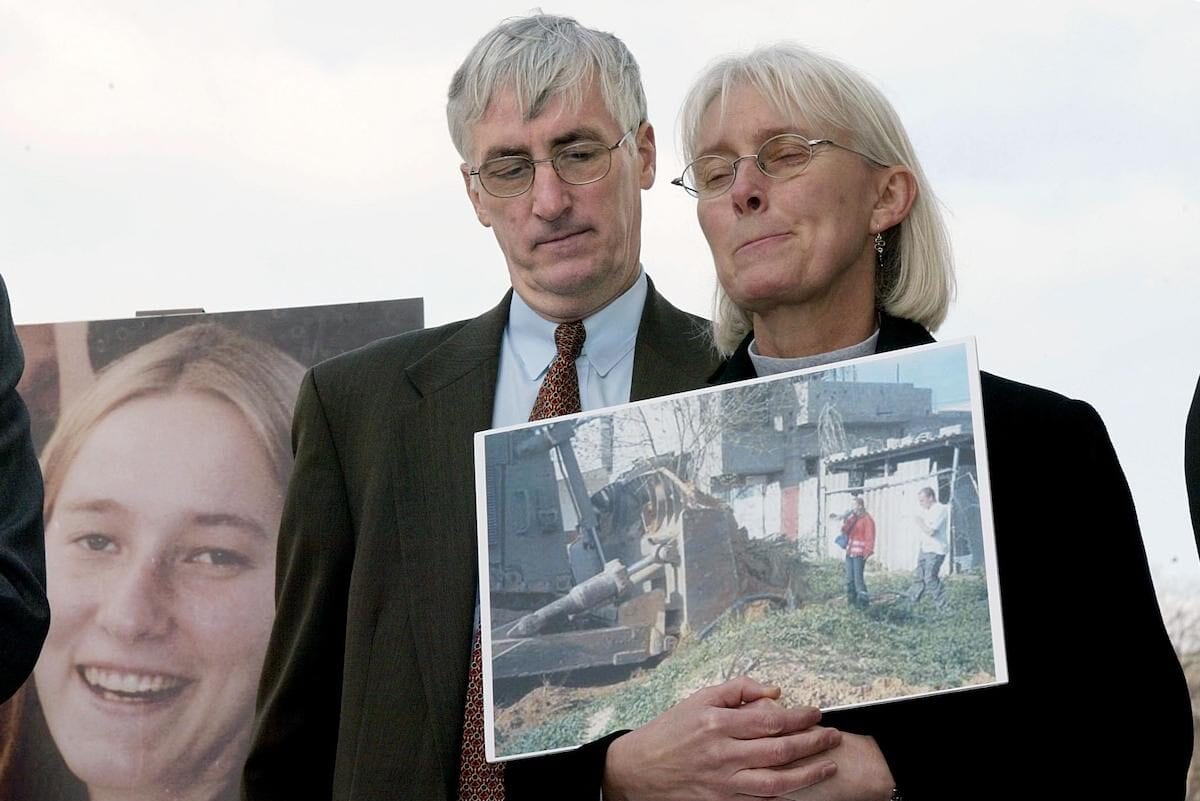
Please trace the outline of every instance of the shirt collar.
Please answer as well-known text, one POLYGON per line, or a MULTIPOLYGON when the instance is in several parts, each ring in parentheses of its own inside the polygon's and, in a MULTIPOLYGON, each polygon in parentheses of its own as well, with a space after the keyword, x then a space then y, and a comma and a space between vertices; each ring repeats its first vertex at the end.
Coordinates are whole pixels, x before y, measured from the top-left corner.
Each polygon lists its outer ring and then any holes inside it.
MULTIPOLYGON (((647 277, 639 265, 639 274, 633 285, 617 298, 599 311, 583 320, 586 336, 581 356, 599 376, 604 377, 625 356, 632 350, 636 342, 637 332, 647 295, 647 277)), ((507 327, 507 331, 523 375, 530 381, 538 379, 548 368, 556 353, 554 334, 557 324, 545 319, 532 310, 519 294, 513 292, 507 327)))

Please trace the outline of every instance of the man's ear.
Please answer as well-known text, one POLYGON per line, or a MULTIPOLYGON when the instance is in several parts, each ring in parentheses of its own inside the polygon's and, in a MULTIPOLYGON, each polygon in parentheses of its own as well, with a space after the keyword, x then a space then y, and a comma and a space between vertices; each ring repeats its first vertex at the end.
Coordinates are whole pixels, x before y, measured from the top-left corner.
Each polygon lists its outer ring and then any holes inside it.
POLYGON ((478 219, 481 224, 486 227, 491 227, 490 216, 482 204, 480 195, 481 189, 478 184, 470 174, 470 170, 468 165, 464 163, 460 167, 465 189, 469 197, 478 219))
POLYGON ((876 202, 872 212, 871 227, 874 232, 882 232, 890 229, 906 219, 919 193, 915 176, 907 167, 901 166, 882 168, 876 185, 878 193, 876 202))
POLYGON ((641 189, 646 190, 652 187, 655 179, 656 169, 656 150, 655 135, 653 127, 649 122, 643 122, 635 134, 635 141, 640 162, 639 176, 641 189))

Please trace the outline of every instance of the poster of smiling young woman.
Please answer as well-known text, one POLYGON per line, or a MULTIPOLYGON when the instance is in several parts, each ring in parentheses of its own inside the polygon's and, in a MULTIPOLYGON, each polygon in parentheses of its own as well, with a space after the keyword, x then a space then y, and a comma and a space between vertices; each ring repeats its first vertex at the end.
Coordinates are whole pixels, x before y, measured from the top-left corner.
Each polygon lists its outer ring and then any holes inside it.
POLYGON ((30 408, 45 484, 45 533, 51 628, 32 678, 0 711, 0 798, 8 800, 127 798, 234 799, 251 732, 255 694, 273 618, 275 541, 292 460, 289 431, 292 408, 305 367, 380 337, 422 327, 421 300, 396 301, 216 314, 195 314, 19 327, 28 365, 20 388, 30 408))

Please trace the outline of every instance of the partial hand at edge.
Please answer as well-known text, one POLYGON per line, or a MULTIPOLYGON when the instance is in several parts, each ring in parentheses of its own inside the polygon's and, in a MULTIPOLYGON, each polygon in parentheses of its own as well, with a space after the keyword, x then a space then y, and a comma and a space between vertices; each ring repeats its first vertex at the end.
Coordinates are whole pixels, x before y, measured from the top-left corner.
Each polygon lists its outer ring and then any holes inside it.
POLYGON ((780 695, 779 687, 766 687, 744 676, 694 693, 646 725, 614 740, 608 749, 604 777, 605 801, 725 801, 729 799, 776 798, 826 780, 836 772, 837 764, 821 755, 842 742, 838 730, 817 726, 822 713, 814 707, 785 708, 776 702, 780 695))

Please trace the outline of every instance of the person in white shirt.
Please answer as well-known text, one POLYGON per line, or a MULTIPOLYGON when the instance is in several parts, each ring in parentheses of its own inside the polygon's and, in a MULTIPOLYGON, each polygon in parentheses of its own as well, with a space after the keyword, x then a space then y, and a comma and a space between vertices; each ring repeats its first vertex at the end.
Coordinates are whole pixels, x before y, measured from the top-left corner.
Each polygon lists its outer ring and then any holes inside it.
POLYGON ((939 502, 935 492, 931 487, 923 487, 918 494, 918 501, 922 511, 914 516, 914 520, 921 532, 918 562, 914 572, 914 579, 906 594, 909 601, 915 604, 927 591, 937 607, 945 606, 944 587, 939 576, 947 551, 947 533, 949 517, 949 507, 939 502))

